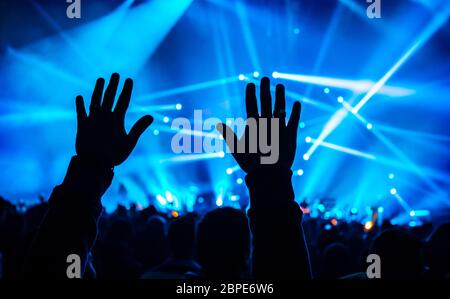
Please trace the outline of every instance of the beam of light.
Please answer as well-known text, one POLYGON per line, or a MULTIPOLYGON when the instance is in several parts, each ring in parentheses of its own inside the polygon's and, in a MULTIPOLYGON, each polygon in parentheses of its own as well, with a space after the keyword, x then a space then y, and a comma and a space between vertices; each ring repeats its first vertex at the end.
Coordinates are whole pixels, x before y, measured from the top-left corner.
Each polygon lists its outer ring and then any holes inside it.
POLYGON ((82 87, 86 89, 90 88, 91 84, 88 84, 87 81, 83 80, 76 76, 68 72, 54 64, 37 55, 29 53, 25 53, 10 47, 7 47, 7 54, 16 60, 29 65, 34 69, 38 69, 42 71, 53 75, 69 82, 78 86, 82 87))
POLYGON ((430 211, 428 210, 411 210, 410 212, 410 216, 413 217, 425 217, 430 215, 430 211))
POLYGON ((450 11, 450 5, 447 4, 433 19, 425 28, 419 35, 412 45, 400 58, 388 71, 385 75, 381 77, 379 81, 375 84, 372 87, 368 92, 353 109, 355 113, 359 112, 359 111, 374 95, 380 91, 384 85, 405 62, 419 49, 428 41, 441 26, 445 24, 448 18, 450 11))
POLYGON ((219 158, 223 158, 224 157, 224 153, 223 151, 221 152, 214 153, 196 154, 186 154, 173 157, 165 159, 161 159, 160 161, 161 163, 168 162, 186 162, 204 160, 219 158))
POLYGON ((226 173, 230 175, 235 172, 239 170, 240 170, 240 169, 239 165, 235 165, 235 166, 227 168, 226 171, 226 173))
POLYGON ((256 49, 248 19, 245 5, 240 1, 235 2, 236 13, 237 12, 244 40, 252 65, 254 70, 261 70, 261 67, 258 56, 258 52, 256 49))
MULTIPOLYGON (((286 89, 285 92, 286 97, 291 99, 294 100, 299 100, 303 103, 309 104, 327 112, 334 112, 335 108, 331 105, 325 104, 319 101, 314 100, 301 94, 286 89)), ((257 86, 259 86, 261 81, 252 79, 244 75, 242 76, 244 76, 246 81, 253 83, 257 86)), ((271 85, 271 90, 275 90, 276 86, 275 85, 271 85)))
MULTIPOLYGON (((329 24, 322 43, 321 42, 321 47, 316 59, 313 69, 312 73, 315 74, 319 71, 322 65, 324 59, 327 53, 333 37, 335 33, 338 26, 338 23, 341 17, 342 13, 342 9, 340 5, 338 5, 334 12, 331 20, 329 24)), ((313 85, 308 85, 305 92, 305 96, 309 96, 313 85)))
POLYGON ((313 138, 309 138, 310 142, 317 144, 317 146, 322 146, 328 148, 345 153, 355 156, 356 156, 371 160, 375 160, 376 158, 374 155, 365 153, 357 150, 342 146, 323 141, 319 142, 319 141, 313 138))
MULTIPOLYGON (((273 77, 283 79, 326 87, 331 87, 350 90, 356 93, 361 93, 370 91, 374 86, 375 82, 368 80, 353 80, 318 76, 314 76, 299 74, 289 74, 277 72, 273 72, 273 77)), ((407 96, 415 93, 415 91, 407 88, 392 86, 385 86, 381 85, 378 90, 380 94, 394 97, 398 97, 407 96)))
POLYGON ((378 131, 395 134, 406 138, 423 139, 439 141, 446 142, 450 142, 450 137, 448 136, 437 134, 425 132, 421 132, 416 130, 411 130, 385 125, 377 124, 378 131))
POLYGON ((324 142, 325 138, 328 137, 331 132, 340 124, 347 114, 349 112, 344 108, 342 108, 335 112, 331 118, 324 126, 320 134, 317 139, 316 138, 312 145, 304 155, 303 158, 306 160, 308 160, 321 143, 324 142))
POLYGON ((137 113, 140 112, 149 112, 162 111, 166 111, 181 110, 177 108, 177 105, 181 105, 179 104, 166 104, 164 105, 136 105, 128 111, 137 113))
POLYGON ((400 196, 397 191, 396 193, 392 194, 393 196, 398 202, 405 211, 406 212, 409 214, 411 210, 411 208, 401 196, 400 196))
POLYGON ((225 78, 209 81, 178 87, 171 89, 160 91, 155 92, 139 96, 136 99, 136 101, 145 101, 149 100, 162 98, 175 95, 192 92, 204 89, 212 88, 213 87, 228 84, 234 82, 239 81, 239 76, 233 76, 231 77, 225 78))

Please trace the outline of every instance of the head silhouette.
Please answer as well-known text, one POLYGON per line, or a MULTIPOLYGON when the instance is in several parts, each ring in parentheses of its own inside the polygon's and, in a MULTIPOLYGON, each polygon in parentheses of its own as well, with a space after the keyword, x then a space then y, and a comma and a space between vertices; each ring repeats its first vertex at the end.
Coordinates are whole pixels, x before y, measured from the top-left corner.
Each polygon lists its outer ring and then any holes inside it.
POLYGON ((239 278, 246 269, 250 251, 250 234, 246 215, 241 211, 231 208, 226 207, 217 209, 207 213, 199 225, 198 230, 198 260, 208 278, 239 278))
POLYGON ((371 252, 380 256, 381 264, 381 279, 402 279, 419 278, 423 272, 423 267, 422 246, 419 240, 404 231, 396 229, 386 230, 376 237, 372 245, 371 252))
POLYGON ((168 235, 169 245, 172 257, 176 259, 191 259, 194 257, 195 239, 195 233, 196 227, 195 218, 188 216, 184 216, 173 221, 169 228, 168 235))

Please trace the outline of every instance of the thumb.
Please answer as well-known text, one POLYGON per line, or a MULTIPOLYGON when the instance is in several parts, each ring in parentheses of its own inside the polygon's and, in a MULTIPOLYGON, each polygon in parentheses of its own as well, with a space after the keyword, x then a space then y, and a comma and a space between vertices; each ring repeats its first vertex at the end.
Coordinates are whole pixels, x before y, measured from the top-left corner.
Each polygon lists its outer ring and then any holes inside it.
POLYGON ((238 141, 238 139, 236 135, 230 127, 222 123, 218 123, 216 126, 216 128, 222 136, 226 142, 229 148, 232 153, 235 153, 235 149, 237 145, 238 141))
POLYGON ((153 121, 153 117, 149 115, 146 115, 138 120, 133 126, 130 131, 128 135, 129 143, 131 149, 133 149, 134 148, 143 132, 150 126, 153 121))

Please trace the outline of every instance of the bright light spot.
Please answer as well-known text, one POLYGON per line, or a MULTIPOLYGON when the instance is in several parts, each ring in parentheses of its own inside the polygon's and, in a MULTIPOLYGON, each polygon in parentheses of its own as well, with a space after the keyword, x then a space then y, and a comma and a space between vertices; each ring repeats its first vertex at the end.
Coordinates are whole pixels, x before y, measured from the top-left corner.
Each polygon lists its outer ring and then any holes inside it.
POLYGON ((324 90, 323 90, 325 94, 329 94, 330 93, 330 89, 327 87, 328 88, 324 88, 324 90))
POLYGON ((341 96, 340 95, 337 99, 338 102, 341 103, 344 101, 343 97, 341 96))
POLYGON ((164 206, 167 203, 165 199, 162 195, 158 194, 156 197, 157 201, 162 205, 164 206))
POLYGON ((171 213, 172 217, 177 218, 179 215, 180 214, 176 211, 172 211, 171 213))
POLYGON ((373 225, 374 224, 370 221, 367 221, 364 226, 365 230, 369 231, 370 230, 372 229, 373 225))
POLYGON ((305 138, 305 142, 308 143, 310 143, 312 140, 312 138, 308 136, 308 137, 305 138))
POLYGON ((279 73, 277 72, 273 72, 272 75, 273 78, 278 78, 279 77, 279 73))
POLYGON ((331 225, 327 223, 324 228, 326 229, 324 230, 331 230, 332 226, 331 225))
POLYGON ((298 28, 294 28, 293 33, 297 35, 300 33, 300 29, 298 28))
POLYGON ((226 171, 227 174, 230 175, 233 173, 233 169, 231 168, 227 168, 226 171))
POLYGON ((338 223, 337 219, 333 218, 331 221, 331 224, 334 226, 336 226, 338 223))
POLYGON ((222 151, 218 153, 219 157, 221 158, 225 157, 225 152, 222 151))
POLYGON ((237 195, 231 195, 230 198, 231 201, 238 201, 239 200, 239 196, 237 195))
POLYGON ((254 78, 258 78, 260 75, 260 73, 256 71, 254 73, 253 71, 253 76, 254 78))
POLYGON ((378 207, 378 213, 383 213, 384 212, 384 208, 382 207, 378 207))
POLYGON ((170 120, 170 118, 166 116, 164 118, 163 116, 163 121, 164 123, 168 123, 170 120))
POLYGON ((242 81, 246 78, 245 77, 243 74, 240 74, 238 77, 239 80, 242 81))
POLYGON ((392 178, 393 180, 395 176, 394 173, 390 173, 388 177, 388 178, 392 180, 392 178))
POLYGON ((415 215, 415 211, 413 210, 411 210, 409 214, 410 214, 411 217, 414 217, 415 215))
POLYGON ((173 202, 173 198, 171 193, 168 191, 166 191, 165 194, 166 198, 169 203, 173 202))
POLYGON ((241 178, 237 178, 236 181, 237 184, 242 184, 243 183, 243 179, 241 178))
POLYGON ((304 126, 306 126, 304 122, 300 122, 299 127, 302 129, 306 127, 304 126))
POLYGON ((320 212, 324 212, 325 210, 325 206, 323 204, 319 204, 317 207, 320 212))
POLYGON ((397 194, 397 189, 396 188, 392 188, 391 190, 390 188, 390 193, 393 195, 397 194))
POLYGON ((223 200, 221 196, 219 196, 216 201, 216 205, 220 207, 221 206, 223 205, 223 200))
POLYGON ((159 135, 160 131, 159 133, 159 130, 155 129, 154 131, 153 129, 153 133, 155 136, 159 135))
POLYGON ((359 111, 355 108, 352 108, 351 111, 354 115, 355 114, 359 111))
POLYGON ((371 130, 373 127, 374 126, 370 123, 366 123, 368 124, 366 126, 368 130, 371 130))
POLYGON ((298 174, 296 175, 302 176, 304 172, 302 169, 298 169, 296 173, 298 174))
POLYGON ((352 214, 357 214, 358 210, 357 208, 352 208, 351 211, 352 214))
POLYGON ((176 103, 176 107, 175 105, 176 110, 181 110, 182 108, 182 104, 178 103, 177 105, 176 103))
POLYGON ((204 202, 204 198, 202 197, 200 197, 197 199, 198 203, 203 203, 204 202))
POLYGON ((308 154, 304 154, 303 157, 304 160, 309 160, 310 156, 308 154))

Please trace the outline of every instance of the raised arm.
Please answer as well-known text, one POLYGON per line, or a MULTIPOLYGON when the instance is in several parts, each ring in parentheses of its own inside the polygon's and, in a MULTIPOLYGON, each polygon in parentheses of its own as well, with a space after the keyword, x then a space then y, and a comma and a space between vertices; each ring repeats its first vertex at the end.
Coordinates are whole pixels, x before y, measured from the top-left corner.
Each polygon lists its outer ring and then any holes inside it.
POLYGON ((217 128, 223 135, 234 157, 246 175, 246 182, 250 195, 250 207, 248 215, 253 236, 252 265, 252 273, 254 278, 261 279, 273 278, 280 279, 310 279, 311 275, 308 255, 302 227, 302 211, 294 200, 294 193, 291 180, 292 174, 291 168, 293 164, 296 150, 297 132, 300 116, 301 107, 300 102, 295 102, 289 120, 286 125, 285 98, 284 85, 276 85, 276 98, 273 113, 269 79, 265 76, 261 81, 260 92, 261 114, 258 113, 255 84, 251 83, 247 85, 246 94, 247 126, 243 135, 239 140, 231 128, 223 124, 219 124, 217 128), (270 153, 263 149, 266 140, 270 140, 270 153))
POLYGON ((124 162, 131 153, 142 133, 149 127, 154 119, 149 115, 144 116, 134 124, 129 133, 126 133, 124 125, 125 116, 131 97, 133 83, 132 79, 126 79, 123 89, 114 108, 113 106, 119 82, 119 75, 114 72, 103 95, 105 81, 102 77, 97 80, 92 96, 88 115, 85 110, 84 99, 80 96, 76 97, 77 122, 76 153, 72 158, 62 185, 55 187, 49 200, 49 209, 34 240, 30 253, 25 265, 24 276, 38 278, 46 277, 67 278, 68 256, 74 254, 78 255, 81 260, 81 273, 83 277, 88 275, 87 271, 89 262, 90 251, 95 241, 97 233, 97 223, 102 211, 101 198, 112 182, 114 167, 124 162))

